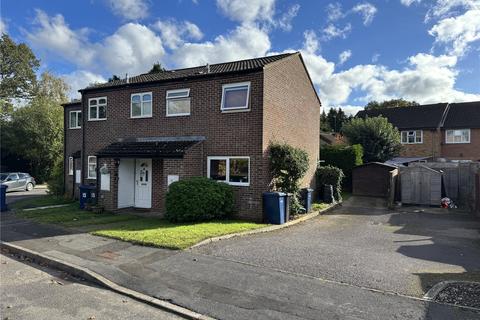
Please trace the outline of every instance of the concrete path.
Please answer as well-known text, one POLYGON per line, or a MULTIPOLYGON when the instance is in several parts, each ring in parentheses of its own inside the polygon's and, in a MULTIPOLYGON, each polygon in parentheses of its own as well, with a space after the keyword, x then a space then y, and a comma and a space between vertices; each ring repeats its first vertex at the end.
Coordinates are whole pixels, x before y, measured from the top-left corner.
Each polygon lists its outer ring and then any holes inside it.
POLYGON ((330 280, 407 295, 421 297, 436 283, 443 280, 471 280, 480 281, 480 220, 467 214, 459 213, 448 213, 446 209, 406 207, 391 211, 386 209, 382 200, 373 198, 360 198, 352 197, 347 203, 323 216, 281 231, 222 241, 197 248, 194 252, 205 254, 215 257, 258 265, 330 280))
POLYGON ((44 320, 95 319, 154 319, 165 320, 184 319, 179 317, 116 293, 95 286, 70 277, 62 272, 43 267, 23 261, 19 261, 9 256, 0 255, 1 266, 0 271, 0 312, 3 319, 44 320))
MULTIPOLYGON (((40 252, 46 255, 88 268, 98 273, 120 285, 219 319, 402 319, 480 319, 480 312, 367 289, 361 287, 329 281, 268 267, 233 261, 220 257, 210 256, 199 253, 186 251, 172 251, 138 246, 123 242, 84 234, 72 234, 59 228, 18 220, 13 215, 7 215, 2 221, 1 239, 17 245, 40 252)), ((296 260, 299 267, 307 262, 304 260, 296 260)))

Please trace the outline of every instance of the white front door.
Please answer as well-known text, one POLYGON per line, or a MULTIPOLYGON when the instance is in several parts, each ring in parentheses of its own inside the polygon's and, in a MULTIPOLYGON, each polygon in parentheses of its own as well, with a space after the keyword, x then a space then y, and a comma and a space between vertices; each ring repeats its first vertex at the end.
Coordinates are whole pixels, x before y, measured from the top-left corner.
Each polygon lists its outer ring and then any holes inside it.
POLYGON ((135 207, 144 208, 151 208, 152 180, 152 159, 136 159, 135 162, 135 207))

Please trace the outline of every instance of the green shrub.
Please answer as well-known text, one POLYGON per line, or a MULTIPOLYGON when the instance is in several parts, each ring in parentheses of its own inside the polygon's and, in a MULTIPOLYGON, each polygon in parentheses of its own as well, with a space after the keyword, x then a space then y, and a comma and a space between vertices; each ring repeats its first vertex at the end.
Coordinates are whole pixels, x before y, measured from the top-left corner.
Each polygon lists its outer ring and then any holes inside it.
POLYGON ((56 196, 63 196, 65 191, 64 188, 64 170, 63 159, 61 158, 57 159, 55 163, 50 177, 48 181, 47 182, 48 190, 48 194, 56 196))
POLYGON ((351 190, 352 186, 352 169, 357 166, 363 164, 363 147, 359 144, 350 146, 346 145, 329 145, 322 147, 320 154, 321 159, 325 161, 321 165, 331 165, 340 168, 343 172, 345 176, 342 185, 344 189, 351 190))
POLYGON ((333 187, 334 196, 335 200, 340 201, 342 200, 341 193, 342 191, 341 186, 344 175, 343 171, 339 168, 332 166, 328 165, 326 166, 319 166, 316 171, 317 181, 317 188, 321 193, 323 189, 323 185, 332 185, 333 187))
POLYGON ((170 221, 175 222, 183 222, 204 221, 224 218, 233 211, 234 199, 232 187, 224 183, 220 183, 203 177, 194 177, 185 179, 172 183, 169 187, 166 197, 166 213, 165 217, 170 221))
POLYGON ((299 196, 299 182, 304 176, 308 170, 309 166, 309 161, 307 152, 299 148, 296 148, 285 143, 274 143, 270 145, 270 170, 273 177, 273 189, 279 191, 293 194, 290 207, 291 213, 295 214, 300 212, 304 208, 300 205, 299 196))

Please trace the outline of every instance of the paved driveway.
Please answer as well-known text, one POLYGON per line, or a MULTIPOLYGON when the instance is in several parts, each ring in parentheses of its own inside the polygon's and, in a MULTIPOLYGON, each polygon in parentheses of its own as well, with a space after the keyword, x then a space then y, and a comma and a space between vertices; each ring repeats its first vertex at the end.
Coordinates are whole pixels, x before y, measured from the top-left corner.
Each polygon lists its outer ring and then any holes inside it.
POLYGON ((480 281, 480 221, 466 214, 458 213, 446 213, 445 209, 427 208, 419 212, 417 208, 406 207, 391 211, 386 209, 381 199, 352 197, 342 206, 325 215, 295 226, 273 232, 225 240, 194 249, 195 252, 299 274, 348 283, 353 285, 414 296, 421 296, 434 284, 440 281, 450 279, 467 279, 480 281))

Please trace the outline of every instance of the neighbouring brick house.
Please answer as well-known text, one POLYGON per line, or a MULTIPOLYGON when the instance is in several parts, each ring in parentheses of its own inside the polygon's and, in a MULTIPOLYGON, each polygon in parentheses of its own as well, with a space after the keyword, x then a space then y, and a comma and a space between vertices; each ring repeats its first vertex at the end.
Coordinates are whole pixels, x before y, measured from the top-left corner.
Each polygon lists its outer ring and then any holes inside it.
POLYGON ((246 60, 146 74, 81 89, 82 102, 64 105, 66 124, 75 123, 73 111, 81 110, 79 129, 65 128, 65 176, 67 193, 72 194, 76 170, 81 170, 79 183, 96 185, 99 190, 98 202, 109 210, 130 207, 146 208, 157 214, 165 211, 165 197, 169 183, 186 177, 204 176, 231 184, 235 190, 237 214, 245 219, 262 220, 262 193, 269 190, 271 180, 268 164, 268 147, 271 142, 285 142, 308 151, 310 159, 310 168, 301 185, 314 187, 315 171, 319 155, 319 134, 320 102, 300 54, 292 53, 246 60))
POLYGON ((363 110, 357 113, 357 117, 369 117, 384 116, 401 132, 401 142, 403 146, 401 156, 406 157, 444 158, 450 160, 467 160, 480 161, 480 101, 475 102, 455 103, 442 103, 416 106, 367 110, 363 110))

